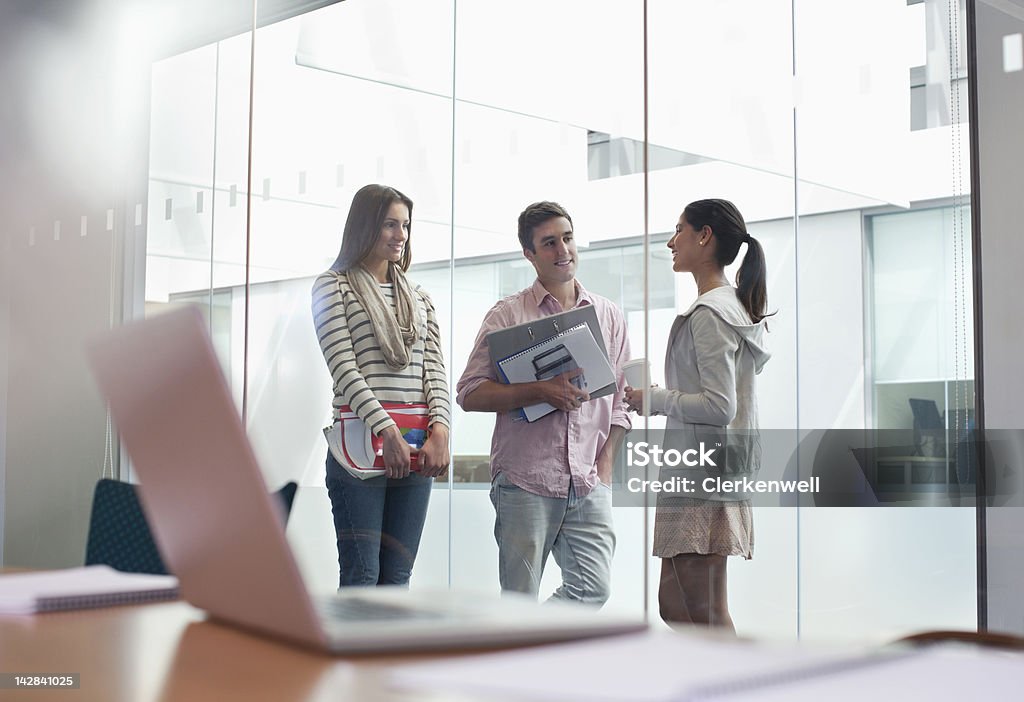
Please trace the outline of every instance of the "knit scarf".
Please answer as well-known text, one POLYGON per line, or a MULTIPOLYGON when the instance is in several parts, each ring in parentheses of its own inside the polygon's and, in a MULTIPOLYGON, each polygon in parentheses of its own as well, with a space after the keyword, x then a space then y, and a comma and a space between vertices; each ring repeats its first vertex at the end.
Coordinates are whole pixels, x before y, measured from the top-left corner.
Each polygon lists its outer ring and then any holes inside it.
POLYGON ((389 270, 395 293, 395 311, 391 308, 380 289, 380 284, 372 274, 360 265, 355 266, 347 271, 349 283, 358 301, 366 311, 388 367, 393 370, 401 370, 409 366, 413 346, 418 338, 421 325, 418 308, 410 285, 401 268, 393 263, 389 263, 389 270))

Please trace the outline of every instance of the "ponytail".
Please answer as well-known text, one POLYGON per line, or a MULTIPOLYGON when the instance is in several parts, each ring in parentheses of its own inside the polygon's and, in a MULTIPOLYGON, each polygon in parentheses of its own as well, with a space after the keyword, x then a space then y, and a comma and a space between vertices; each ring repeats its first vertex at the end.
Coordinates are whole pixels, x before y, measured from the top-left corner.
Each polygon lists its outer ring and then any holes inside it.
POLYGON ((735 279, 738 297, 748 314, 755 323, 766 317, 767 300, 766 279, 766 264, 762 245, 753 237, 746 233, 745 240, 748 247, 735 279))
POLYGON ((758 241, 747 233, 744 218, 732 202, 722 199, 706 199, 693 202, 686 206, 683 213, 684 218, 696 231, 709 225, 716 240, 716 260, 723 268, 734 262, 743 243, 748 247, 735 280, 739 300, 752 320, 756 323, 767 317, 766 264, 763 249, 758 241))

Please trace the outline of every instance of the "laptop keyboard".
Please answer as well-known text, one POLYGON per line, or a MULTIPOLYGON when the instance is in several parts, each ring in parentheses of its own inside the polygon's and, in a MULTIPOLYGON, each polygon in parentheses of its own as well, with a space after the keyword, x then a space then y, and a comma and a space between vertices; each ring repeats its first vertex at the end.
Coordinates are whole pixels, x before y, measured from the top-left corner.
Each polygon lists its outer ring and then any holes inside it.
POLYGON ((370 621, 393 620, 432 619, 442 618, 440 612, 383 603, 367 599, 355 597, 342 597, 338 598, 326 598, 320 601, 322 611, 329 619, 344 621, 370 621))

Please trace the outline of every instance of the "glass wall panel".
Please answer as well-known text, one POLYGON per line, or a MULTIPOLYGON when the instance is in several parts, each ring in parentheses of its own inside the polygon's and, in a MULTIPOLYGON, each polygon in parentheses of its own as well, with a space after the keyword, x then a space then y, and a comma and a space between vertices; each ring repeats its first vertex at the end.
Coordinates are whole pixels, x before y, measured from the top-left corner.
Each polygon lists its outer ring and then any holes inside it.
POLYGON ((973 406, 973 354, 963 343, 972 337, 969 247, 964 226, 968 165, 964 116, 958 114, 957 92, 966 88, 956 3, 871 1, 854 4, 807 2, 794 3, 795 98, 797 205, 799 424, 803 438, 802 469, 829 477, 856 476, 867 483, 858 500, 839 503, 818 497, 799 514, 800 636, 820 639, 885 640, 928 628, 972 628, 975 624, 975 515, 972 507, 958 508, 961 493, 943 425, 973 406))
MULTIPOLYGON (((767 262, 768 308, 776 313, 769 321, 768 345, 773 356, 757 379, 759 414, 765 448, 763 472, 780 478, 795 447, 798 384, 796 278, 796 241, 793 221, 794 201, 792 79, 792 19, 790 2, 739 1, 710 3, 648 2, 650 147, 670 149, 687 158, 674 166, 649 172, 652 269, 671 269, 664 245, 687 203, 704 198, 722 198, 733 202, 745 218, 748 232, 762 244, 767 262)), ((729 609, 740 635, 788 637, 797 636, 797 514, 795 508, 778 506, 778 502, 754 507, 754 559, 730 558, 728 568, 729 609)), ((692 274, 678 272, 674 277, 674 298, 649 309, 651 334, 649 352, 656 382, 660 382, 668 329, 675 314, 685 311, 698 295, 692 274)), ((726 273, 733 279, 747 249, 741 246, 740 255, 726 273)))
POLYGON ((245 300, 231 289, 244 283, 246 276, 247 180, 249 159, 248 134, 251 34, 246 33, 157 61, 152 67, 148 202, 146 228, 145 291, 146 314, 153 313, 174 302, 200 303, 207 309, 211 332, 239 408, 243 402, 243 345, 232 332, 233 309, 245 300))
MULTIPOLYGON (((638 291, 642 273, 635 246, 643 235, 643 2, 596 3, 579 0, 553 3, 536 0, 508 5, 472 0, 456 5, 453 255, 455 260, 452 317, 452 378, 460 378, 486 312, 501 298, 531 286, 537 276, 517 237, 517 217, 529 204, 546 199, 560 203, 571 214, 578 253, 577 279, 586 288, 623 307, 630 290, 635 313, 641 313, 638 291)), ((453 435, 457 482, 453 494, 453 586, 498 589, 497 548, 493 535, 494 511, 489 498, 491 436, 495 421, 493 413, 467 413, 457 408, 453 435)), ((612 571, 610 607, 636 609, 643 607, 643 582, 637 565, 644 561, 643 512, 633 509, 613 509, 617 542, 612 571)), ((559 568, 550 558, 539 586, 543 600, 561 583, 559 568)), ((635 342, 641 314, 628 317, 630 340, 635 342)))
MULTIPOLYGON (((338 585, 338 566, 333 519, 324 481, 326 448, 321 429, 331 423, 332 382, 313 326, 310 307, 313 279, 331 266, 338 254, 352 196, 365 184, 378 183, 394 187, 413 199, 410 279, 426 286, 438 309, 444 344, 450 339, 449 278, 452 117, 452 1, 417 2, 356 0, 335 4, 262 28, 257 32, 253 108, 253 203, 249 269, 247 425, 270 481, 298 480, 300 484, 289 532, 309 584, 323 590, 338 585), (425 263, 432 265, 440 277, 421 282, 416 272, 425 263)), ((411 586, 447 586, 449 553, 447 490, 434 489, 411 586)))
MULTIPOLYGON (((252 32, 253 3, 238 0, 188 29, 156 11, 111 19, 131 41, 110 53, 84 27, 73 43, 95 64, 125 67, 107 88, 120 99, 75 121, 31 90, 66 55, 55 40, 37 64, 27 44, 5 49, 29 70, 18 89, 50 136, 19 124, 29 146, 19 160, 41 171, 8 205, 0 354, 9 369, 0 394, 9 417, 2 438, 5 564, 71 565, 94 478, 115 471, 102 403, 79 383, 85 361, 25 351, 68 346, 44 327, 64 298, 32 287, 49 272, 84 289, 69 339, 177 304, 200 303, 269 483, 301 482, 288 532, 310 586, 324 591, 338 582, 335 536, 324 480, 325 427, 333 392, 309 313, 312 282, 337 256, 349 203, 360 186, 375 182, 396 186, 414 200, 411 278, 431 293, 437 313, 453 396, 484 315, 497 300, 532 285, 536 275, 516 236, 516 217, 531 201, 558 200, 573 216, 582 285, 623 308, 633 355, 650 359, 654 383, 665 384, 664 355, 672 322, 697 296, 691 275, 674 273, 666 244, 686 203, 716 196, 734 201, 766 254, 771 361, 757 380, 767 478, 817 475, 822 445, 843 444, 842 461, 826 468, 870 481, 876 506, 838 506, 819 496, 756 503, 756 558, 729 562, 730 608, 740 635, 776 638, 886 640, 919 628, 971 628, 975 622, 975 513, 953 447, 973 424, 974 390, 966 93, 962 5, 944 2, 761 0, 492 3, 480 0, 365 0, 296 6, 252 32), (71 421, 32 394, 48 383, 69 395, 68 407, 88 418, 77 441, 90 465, 75 473, 59 506, 14 507, 10 494, 31 494, 39 479, 28 468, 48 448, 45 427, 71 421), (874 430, 890 431, 895 443, 867 463, 848 441, 874 430), (98 127, 127 100, 138 110, 121 140, 98 127), (143 51, 139 38, 158 36, 157 26, 175 36, 143 51)), ((466 413, 453 404, 452 469, 435 483, 412 585, 498 590, 493 508, 489 500, 492 413, 466 413)), ((614 506, 616 541, 610 608, 649 611, 655 625, 660 562, 650 556, 654 500, 644 507, 614 506)), ((631 439, 664 426, 664 419, 636 417, 631 439)), ((543 599, 559 584, 559 569, 550 561, 540 584, 543 599)))

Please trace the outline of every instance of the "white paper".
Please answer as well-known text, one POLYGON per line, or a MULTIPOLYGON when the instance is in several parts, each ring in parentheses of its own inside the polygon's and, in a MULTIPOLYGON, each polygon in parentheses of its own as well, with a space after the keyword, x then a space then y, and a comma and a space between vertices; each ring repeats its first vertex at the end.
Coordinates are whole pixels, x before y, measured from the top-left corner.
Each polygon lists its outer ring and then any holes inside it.
MULTIPOLYGON (((497 365, 509 383, 531 382, 546 379, 570 369, 582 368, 583 389, 594 391, 616 382, 615 374, 604 352, 599 347, 587 324, 579 324, 511 357, 499 361, 497 365)), ((522 409, 528 421, 533 421, 555 410, 551 404, 539 403, 522 409)))
POLYGON ((423 690, 445 690, 540 700, 587 700, 597 702, 661 702, 698 699, 708 690, 747 677, 780 674, 853 658, 860 653, 848 650, 819 651, 791 645, 767 645, 666 632, 612 637, 588 642, 551 645, 405 667, 392 675, 393 683, 399 687, 423 690))
POLYGON ((178 592, 178 581, 174 576, 130 573, 119 572, 103 564, 75 568, 0 575, 0 614, 26 614, 49 610, 72 609, 175 598, 178 592))
POLYGON ((821 702, 861 702, 865 700, 927 700, 931 702, 960 702, 977 699, 1020 699, 1021 682, 1024 678, 1024 658, 1021 654, 982 649, 968 649, 958 650, 944 646, 910 652, 907 656, 878 664, 852 668, 835 674, 794 680, 788 684, 762 687, 720 696, 717 700, 732 702, 821 702))

